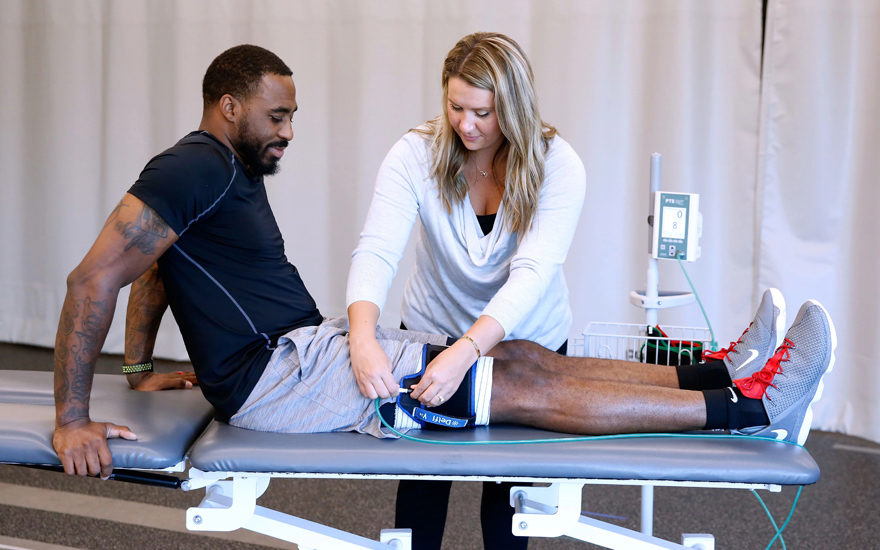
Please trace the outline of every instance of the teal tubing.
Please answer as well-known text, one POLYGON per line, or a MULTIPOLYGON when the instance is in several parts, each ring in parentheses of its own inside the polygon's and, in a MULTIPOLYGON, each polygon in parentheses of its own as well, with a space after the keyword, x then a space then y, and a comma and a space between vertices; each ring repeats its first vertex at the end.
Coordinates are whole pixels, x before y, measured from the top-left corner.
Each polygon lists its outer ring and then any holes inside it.
POLYGON ((792 517, 799 499, 803 490, 803 486, 800 486, 794 500, 789 513, 785 521, 781 527, 777 528, 774 520, 763 500, 757 492, 753 490, 751 490, 760 503, 771 522, 776 530, 776 534, 767 546, 765 550, 769 550, 778 538, 782 545, 783 550, 786 550, 785 542, 782 536, 782 532, 788 525, 792 517))
POLYGON ((714 332, 698 293, 691 280, 679 256, 676 258, 685 276, 690 287, 694 294, 709 329, 711 338, 710 347, 711 351, 718 351, 718 345, 715 339, 714 332))
POLYGON ((795 442, 787 441, 779 441, 775 439, 766 437, 725 434, 697 434, 661 433, 619 434, 596 436, 579 436, 530 440, 466 441, 449 441, 419 438, 399 431, 389 424, 380 414, 381 399, 377 397, 374 401, 375 411, 384 427, 393 434, 401 438, 417 442, 440 445, 509 445, 555 443, 631 439, 652 437, 653 438, 671 438, 694 439, 709 438, 740 439, 744 437, 787 444, 802 447, 795 442))

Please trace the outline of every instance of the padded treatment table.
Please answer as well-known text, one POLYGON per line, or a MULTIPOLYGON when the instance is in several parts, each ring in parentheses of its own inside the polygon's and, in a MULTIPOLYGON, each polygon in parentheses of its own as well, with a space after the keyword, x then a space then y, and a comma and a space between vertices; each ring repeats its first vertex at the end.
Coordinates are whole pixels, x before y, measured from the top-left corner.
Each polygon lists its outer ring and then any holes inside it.
MULTIPOLYGON (((186 524, 190 530, 223 531, 246 528, 309 548, 411 548, 409 530, 383 529, 377 542, 255 505, 272 478, 450 479, 454 480, 534 482, 543 485, 514 487, 510 501, 515 510, 512 532, 525 536, 568 536, 609 548, 648 549, 715 548, 712 535, 685 535, 680 545, 651 536, 652 503, 643 502, 642 532, 636 532, 580 515, 582 490, 585 484, 738 488, 778 491, 785 485, 807 485, 819 480, 819 468, 803 447, 746 437, 699 439, 648 437, 542 444, 452 446, 376 438, 354 433, 302 434, 274 434, 245 430, 210 420, 214 412, 198 391, 137 392, 130 390, 124 376, 96 374, 91 401, 92 418, 129 426, 141 438, 137 441, 109 440, 117 473, 124 469, 181 471, 185 457, 191 462, 188 477, 182 484, 183 490, 207 489, 202 503, 186 511, 186 524)), ((0 463, 60 464, 51 444, 54 422, 51 373, 0 370, 0 463)), ((478 441, 559 438, 562 434, 514 426, 497 426, 466 430, 414 432, 422 438, 449 441, 478 441)))
MULTIPOLYGON (((652 437, 542 444, 456 446, 440 446, 406 440, 378 439, 368 435, 349 433, 297 434, 271 434, 241 429, 214 421, 201 437, 189 457, 193 466, 204 471, 280 472, 285 471, 319 474, 365 474, 421 477, 425 475, 452 476, 571 478, 753 483, 758 470, 763 483, 779 485, 807 485, 818 480, 816 463, 801 447, 785 444, 768 444, 766 440, 742 438, 717 440, 652 437)), ((421 438, 448 441, 492 441, 559 438, 567 435, 516 426, 492 426, 465 430, 411 432, 421 438)))
MULTIPOLYGON (((120 375, 95 375, 90 403, 91 418, 96 421, 108 421, 127 426, 138 435, 139 440, 110 439, 109 444, 116 468, 179 471, 184 471, 186 452, 212 419, 215 411, 198 390, 171 392, 139 392, 131 390, 125 377, 120 375)), ((55 421, 53 373, 45 372, 1 370, 0 375, 0 462, 47 465, 61 465, 52 443, 55 421)))

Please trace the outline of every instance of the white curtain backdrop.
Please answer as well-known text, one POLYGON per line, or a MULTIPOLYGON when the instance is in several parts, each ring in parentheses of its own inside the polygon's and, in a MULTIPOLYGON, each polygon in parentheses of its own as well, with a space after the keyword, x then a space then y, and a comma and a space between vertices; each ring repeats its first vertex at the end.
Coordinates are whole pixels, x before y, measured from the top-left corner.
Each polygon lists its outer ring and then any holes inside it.
POLYGON ((835 370, 827 379, 825 398, 816 405, 816 427, 852 433, 880 442, 880 372, 877 368, 877 346, 880 341, 880 187, 876 178, 880 170, 880 2, 860 0, 840 2, 812 0, 771 0, 768 7, 757 187, 760 199, 756 206, 760 223, 755 270, 757 286, 776 285, 787 295, 791 312, 806 299, 818 298, 833 316, 839 337, 835 370))
MULTIPOLYGON (((877 135, 878 2, 770 2, 762 70, 761 1, 641 0, 331 1, 105 0, 0 0, 0 187, 0 340, 52 346, 67 275, 87 251, 111 209, 132 183, 147 160, 197 126, 201 112, 200 81, 209 62, 226 47, 247 42, 270 48, 291 66, 298 91, 294 141, 268 189, 289 253, 326 316, 343 315, 347 266, 370 201, 375 173, 389 147, 408 129, 440 113, 440 70, 445 53, 464 35, 479 30, 501 31, 519 40, 533 62, 543 114, 581 155, 588 177, 587 203, 566 267, 574 313, 573 340, 589 321, 643 322, 644 312, 628 303, 629 290, 645 288, 647 260, 647 184, 650 153, 663 153, 663 189, 700 194, 704 218, 703 259, 687 265, 722 345, 736 339, 748 323, 755 304, 765 286, 779 286, 789 299, 791 315, 806 297, 819 297, 832 313, 841 336, 838 365, 819 414, 821 426, 880 439, 872 397, 880 387, 867 362, 879 331, 876 320, 878 255, 869 252, 877 230, 878 191, 868 181, 877 135)), ((157 355, 182 359, 186 354, 169 315, 157 342, 157 355)), ((381 323, 396 326, 403 283, 413 258, 409 253, 392 290, 381 323)), ((661 325, 705 325, 695 305, 660 313, 661 325)), ((661 289, 686 290, 687 283, 676 263, 661 263, 661 289)), ((104 351, 122 351, 125 291, 104 351)))

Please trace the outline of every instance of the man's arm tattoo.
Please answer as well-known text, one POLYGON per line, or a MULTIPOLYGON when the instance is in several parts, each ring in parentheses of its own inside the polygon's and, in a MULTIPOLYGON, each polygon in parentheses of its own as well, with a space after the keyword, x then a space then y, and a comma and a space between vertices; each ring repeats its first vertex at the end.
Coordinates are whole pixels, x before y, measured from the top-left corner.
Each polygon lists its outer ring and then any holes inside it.
POLYGON ((59 422, 64 423, 88 415, 88 400, 91 388, 93 365, 100 351, 100 341, 110 322, 111 314, 107 300, 94 301, 89 297, 65 304, 61 317, 55 350, 55 391, 56 401, 65 405, 64 410, 60 411, 59 422), (79 320, 79 330, 76 329, 79 320))
POLYGON ((155 342, 155 338, 162 316, 167 308, 167 300, 162 281, 157 269, 155 265, 132 284, 126 319, 125 359, 127 363, 138 363, 150 360, 155 342))
MULTIPOLYGON (((130 241, 124 247, 125 252, 134 247, 138 248, 144 255, 154 254, 157 241, 168 237, 168 225, 154 209, 145 204, 137 220, 133 222, 116 221, 114 228, 126 239, 130 241)), ((116 215, 111 214, 111 218, 116 215)))
POLYGON ((127 206, 124 201, 120 201, 108 217, 103 227, 105 228, 116 220, 122 208, 127 206))

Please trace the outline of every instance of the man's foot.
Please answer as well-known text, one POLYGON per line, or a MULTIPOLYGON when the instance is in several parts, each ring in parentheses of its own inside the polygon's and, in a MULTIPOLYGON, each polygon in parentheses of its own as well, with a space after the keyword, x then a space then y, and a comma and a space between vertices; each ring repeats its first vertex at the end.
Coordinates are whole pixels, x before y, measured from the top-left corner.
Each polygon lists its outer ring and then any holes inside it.
POLYGON ((771 425, 756 430, 745 430, 750 434, 797 442, 800 446, 806 441, 812 422, 812 404, 821 398, 823 387, 822 377, 834 367, 834 352, 837 342, 834 326, 824 307, 815 300, 810 300, 801 307, 783 342, 763 368, 747 378, 736 379, 734 383, 746 397, 761 398, 771 425))
POLYGON ((728 370, 731 380, 748 377, 762 368, 773 355, 775 349, 782 344, 786 315, 785 301, 780 291, 774 288, 769 288, 764 294, 754 319, 737 342, 731 342, 730 348, 724 348, 716 352, 703 352, 703 360, 723 360, 728 370))

